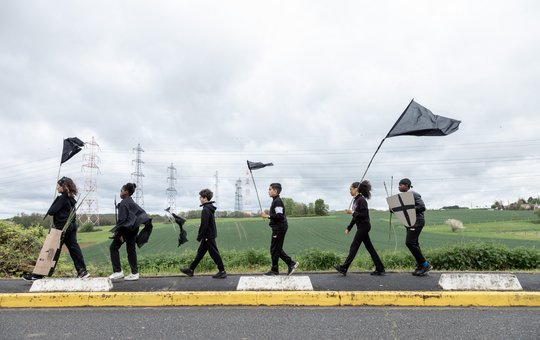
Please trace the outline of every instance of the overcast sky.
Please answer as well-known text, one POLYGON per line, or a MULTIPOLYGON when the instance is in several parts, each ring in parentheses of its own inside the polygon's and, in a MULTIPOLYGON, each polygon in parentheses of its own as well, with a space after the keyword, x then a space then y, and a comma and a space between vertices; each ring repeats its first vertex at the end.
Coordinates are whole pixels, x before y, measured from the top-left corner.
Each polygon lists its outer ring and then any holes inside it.
MULTIPOLYGON (((395 193, 398 179, 408 176, 430 209, 450 205, 489 207, 495 200, 514 201, 521 197, 539 197, 540 55, 540 2, 532 1, 157 1, 5 1, 0 4, 0 218, 35 212, 44 213, 52 202, 64 137, 76 137, 99 144, 96 200, 101 213, 113 213, 113 201, 123 184, 132 180, 136 145, 143 147, 142 162, 144 206, 150 213, 161 213, 167 205, 167 169, 172 163, 177 170, 177 210, 198 209, 198 191, 203 188, 215 189, 218 173, 218 209, 234 210, 235 180, 242 179, 245 209, 258 209, 253 188, 247 185, 246 160, 272 162, 276 166, 254 171, 263 207, 269 207, 268 183, 282 182, 282 196, 307 203, 322 197, 334 210, 345 209, 350 202, 349 183, 360 179, 374 151, 412 98, 438 115, 462 120, 459 131, 447 137, 393 137, 385 141, 366 176, 374 186, 370 207, 385 208, 385 185, 395 193)), ((61 166, 61 175, 72 177, 84 192, 89 147, 61 166)))

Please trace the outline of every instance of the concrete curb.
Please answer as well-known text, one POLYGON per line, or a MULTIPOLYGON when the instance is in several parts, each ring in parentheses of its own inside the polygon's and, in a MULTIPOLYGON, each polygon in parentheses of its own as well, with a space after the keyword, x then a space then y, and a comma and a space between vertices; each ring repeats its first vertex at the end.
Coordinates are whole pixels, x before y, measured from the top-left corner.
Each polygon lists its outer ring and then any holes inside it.
POLYGON ((430 307, 540 307, 540 292, 439 292, 405 291, 322 291, 308 292, 304 291, 292 292, 274 292, 269 291, 247 292, 183 291, 185 292, 108 292, 98 293, 94 292, 72 293, 30 293, 0 294, 0 308, 53 308, 76 307, 154 307, 177 306, 318 306, 322 307, 333 306, 407 306, 430 307))

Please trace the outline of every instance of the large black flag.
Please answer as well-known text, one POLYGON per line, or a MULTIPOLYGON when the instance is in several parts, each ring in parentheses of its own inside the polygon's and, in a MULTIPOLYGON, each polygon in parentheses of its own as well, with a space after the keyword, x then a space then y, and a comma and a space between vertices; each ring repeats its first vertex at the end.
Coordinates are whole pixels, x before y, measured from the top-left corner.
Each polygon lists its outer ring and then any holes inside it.
POLYGON ((273 163, 252 162, 250 162, 252 161, 247 160, 247 164, 250 171, 253 170, 259 169, 263 168, 267 166, 273 166, 273 163))
POLYGON ((435 115, 428 109, 417 103, 413 99, 391 129, 385 138, 380 143, 372 157, 363 175, 361 180, 363 180, 373 160, 386 138, 405 135, 420 136, 446 136, 458 130, 461 121, 435 115))
POLYGON ((71 158, 80 151, 83 146, 84 146, 84 142, 79 139, 80 138, 74 137, 70 137, 72 138, 68 138, 64 139, 63 144, 63 149, 62 153, 61 162, 60 164, 62 164, 71 158))
POLYGON ((443 136, 448 135, 458 130, 461 121, 441 116, 435 115, 428 109, 412 100, 403 113, 396 122, 386 137, 391 137, 404 135, 421 136, 443 136))

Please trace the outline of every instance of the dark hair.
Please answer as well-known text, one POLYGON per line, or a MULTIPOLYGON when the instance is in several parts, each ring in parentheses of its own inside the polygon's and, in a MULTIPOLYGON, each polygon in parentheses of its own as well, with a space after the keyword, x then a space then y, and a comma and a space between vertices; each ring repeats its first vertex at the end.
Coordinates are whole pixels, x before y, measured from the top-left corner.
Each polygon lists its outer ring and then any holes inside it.
POLYGON ((280 183, 271 183, 269 186, 273 189, 277 191, 278 194, 280 194, 282 190, 282 187, 280 183))
POLYGON ((211 190, 207 189, 204 189, 199 192, 199 194, 200 196, 206 198, 210 201, 211 200, 213 196, 213 192, 211 190))
POLYGON ((399 185, 403 184, 406 185, 410 188, 412 188, 412 184, 410 180, 411 179, 405 178, 404 178, 399 181, 399 185))
POLYGON ((366 180, 365 180, 360 183, 361 182, 353 182, 351 185, 351 187, 357 188, 362 195, 363 196, 367 199, 370 199, 371 195, 371 190, 372 188, 370 183, 366 180))
POLYGON ((122 189, 128 192, 129 196, 132 196, 135 191, 136 187, 136 184, 134 183, 125 183, 127 184, 123 185, 122 189))
POLYGON ((63 188, 63 192, 66 193, 67 196, 72 197, 78 194, 78 190, 75 184, 71 178, 66 177, 62 177, 57 183, 63 188))

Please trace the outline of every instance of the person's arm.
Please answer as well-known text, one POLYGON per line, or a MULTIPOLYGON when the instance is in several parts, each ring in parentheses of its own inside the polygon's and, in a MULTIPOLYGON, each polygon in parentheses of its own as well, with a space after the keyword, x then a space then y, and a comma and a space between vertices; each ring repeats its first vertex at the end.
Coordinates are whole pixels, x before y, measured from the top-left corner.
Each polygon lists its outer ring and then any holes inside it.
POLYGON ((201 241, 205 236, 209 227, 210 221, 210 213, 207 209, 203 208, 201 214, 201 222, 198 234, 197 241, 201 241))
POLYGON ((422 199, 420 194, 416 193, 414 194, 415 204, 415 210, 420 213, 424 212, 426 209, 425 205, 422 199))
POLYGON ((63 194, 61 195, 56 197, 48 211, 47 214, 52 216, 59 212, 64 206, 66 202, 67 198, 67 196, 63 194))
POLYGON ((125 203, 126 202, 120 202, 118 205, 118 211, 117 224, 115 225, 119 226, 123 225, 128 219, 129 214, 127 206, 125 203))
POLYGON ((276 200, 275 199, 275 204, 274 209, 270 209, 269 218, 270 219, 279 222, 285 220, 285 209, 283 203, 280 199, 276 200))

